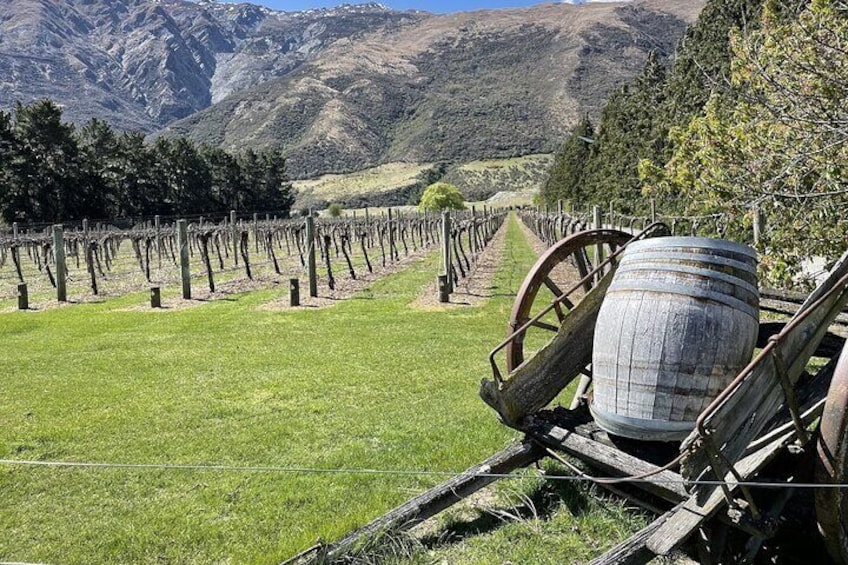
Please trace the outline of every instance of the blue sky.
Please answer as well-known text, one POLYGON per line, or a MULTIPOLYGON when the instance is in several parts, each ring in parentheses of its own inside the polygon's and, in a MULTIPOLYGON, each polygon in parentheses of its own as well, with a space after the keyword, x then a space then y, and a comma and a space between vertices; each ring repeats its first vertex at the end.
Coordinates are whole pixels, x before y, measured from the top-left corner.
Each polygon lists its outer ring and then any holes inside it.
MULTIPOLYGON (((381 3, 395 9, 415 9, 438 13, 461 11, 489 8, 500 8, 537 5, 542 0, 406 0, 377 0, 381 3)), ((336 1, 330 0, 245 0, 251 3, 260 4, 276 10, 297 11, 313 8, 330 7, 345 3, 353 4, 366 2, 369 0, 340 0, 336 1)))

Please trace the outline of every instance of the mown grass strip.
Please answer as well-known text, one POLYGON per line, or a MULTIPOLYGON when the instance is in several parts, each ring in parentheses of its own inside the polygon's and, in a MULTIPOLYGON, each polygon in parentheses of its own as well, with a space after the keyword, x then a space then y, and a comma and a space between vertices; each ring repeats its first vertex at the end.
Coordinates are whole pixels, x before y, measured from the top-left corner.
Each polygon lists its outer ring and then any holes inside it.
MULTIPOLYGON (((141 294, 40 312, 0 314, 0 338, 4 361, 0 367, 0 458, 147 463, 192 463, 442 470, 461 470, 503 446, 512 436, 475 395, 479 380, 486 372, 486 353, 503 335, 512 297, 533 258, 515 223, 511 223, 504 263, 495 280, 495 297, 478 308, 438 312, 414 311, 407 306, 438 269, 438 258, 432 254, 405 271, 378 282, 354 298, 326 310, 273 312, 257 309, 279 293, 260 291, 171 312, 125 311, 126 307, 146 300, 141 294)), ((330 475, 298 476, 257 473, 80 469, 40 469, 1 467, 0 478, 0 559, 73 563, 110 562, 276 562, 315 542, 316 537, 334 538, 437 482, 438 478, 330 475)))

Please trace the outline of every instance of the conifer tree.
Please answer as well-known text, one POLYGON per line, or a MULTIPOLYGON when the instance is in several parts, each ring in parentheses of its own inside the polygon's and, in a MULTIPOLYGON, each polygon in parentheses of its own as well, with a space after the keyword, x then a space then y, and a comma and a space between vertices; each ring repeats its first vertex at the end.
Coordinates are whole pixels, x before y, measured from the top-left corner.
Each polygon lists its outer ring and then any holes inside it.
POLYGON ((656 109, 664 102, 666 71, 654 52, 649 57, 642 72, 637 76, 632 85, 626 86, 612 95, 602 111, 597 133, 585 171, 584 179, 586 203, 604 204, 613 201, 620 211, 627 213, 635 211, 641 192, 641 186, 638 174, 638 164, 641 159, 654 158, 662 152, 666 133, 656 121, 656 109))
POLYGON ((584 115, 578 124, 574 127, 560 150, 555 156, 554 162, 550 170, 549 177, 542 189, 543 200, 550 205, 554 205, 560 199, 574 203, 582 202, 585 198, 582 186, 585 166, 590 153, 590 145, 593 141, 594 130, 588 115, 584 115))

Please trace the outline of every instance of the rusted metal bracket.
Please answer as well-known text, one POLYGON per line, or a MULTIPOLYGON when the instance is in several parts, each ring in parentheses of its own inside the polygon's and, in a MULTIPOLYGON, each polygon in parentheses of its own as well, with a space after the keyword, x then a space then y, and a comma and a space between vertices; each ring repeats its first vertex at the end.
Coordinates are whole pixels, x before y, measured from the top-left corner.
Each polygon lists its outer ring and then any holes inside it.
MULTIPOLYGON (((798 435, 798 443, 805 446, 809 440, 809 434, 803 423, 795 390, 790 381, 787 368, 782 355, 778 347, 773 347, 771 353, 779 380, 782 389, 794 424, 798 435)), ((777 336, 773 336, 769 341, 777 342, 777 336)))
POLYGON ((725 477, 729 473, 736 479, 737 485, 745 498, 751 514, 756 521, 760 518, 760 512, 747 486, 744 485, 744 480, 735 468, 733 464, 727 459, 712 439, 710 432, 711 430, 707 429, 707 434, 702 436, 702 445, 710 459, 715 477, 720 482, 720 486, 727 502, 730 507, 734 507, 738 506, 730 488, 725 481, 725 477))

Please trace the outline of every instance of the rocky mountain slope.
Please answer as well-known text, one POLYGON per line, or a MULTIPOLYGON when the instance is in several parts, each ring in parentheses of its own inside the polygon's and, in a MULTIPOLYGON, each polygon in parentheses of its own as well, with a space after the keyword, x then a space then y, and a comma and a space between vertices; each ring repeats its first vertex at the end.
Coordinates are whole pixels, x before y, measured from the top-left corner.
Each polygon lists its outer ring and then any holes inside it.
POLYGON ((103 118, 117 127, 150 132, 175 119, 186 117, 237 91, 289 73, 325 47, 342 38, 354 38, 363 33, 424 19, 425 15, 412 12, 396 12, 375 4, 286 13, 248 4, 232 4, 209 1, 191 2, 180 0, 17 0, 0 3, 0 108, 11 108, 16 100, 27 103, 35 99, 49 97, 64 105, 66 119, 81 122, 93 116, 103 118))
POLYGON ((694 20, 703 3, 699 0, 637 0, 627 3, 545 4, 525 9, 495 10, 442 15, 394 11, 376 3, 286 14, 247 4, 176 0, 19 0, 0 4, 0 109, 47 96, 63 105, 65 118, 80 123, 95 115, 120 128, 184 136, 233 149, 278 145, 288 152, 291 173, 297 178, 355 170, 395 161, 422 163, 520 155, 554 150, 579 115, 596 112, 609 92, 638 72, 651 49, 670 55, 686 24, 694 20))
POLYGON ((531 8, 470 12, 428 17, 389 29, 379 30, 353 40, 340 40, 286 76, 234 94, 206 110, 171 125, 165 131, 232 148, 247 145, 280 145, 290 153, 290 169, 295 176, 348 171, 393 161, 428 162, 510 156, 553 151, 580 114, 597 110, 610 91, 638 72, 652 49, 670 55, 688 22, 695 18, 702 3, 685 0, 641 0, 631 4, 605 3, 580 5, 548 4, 531 8))

